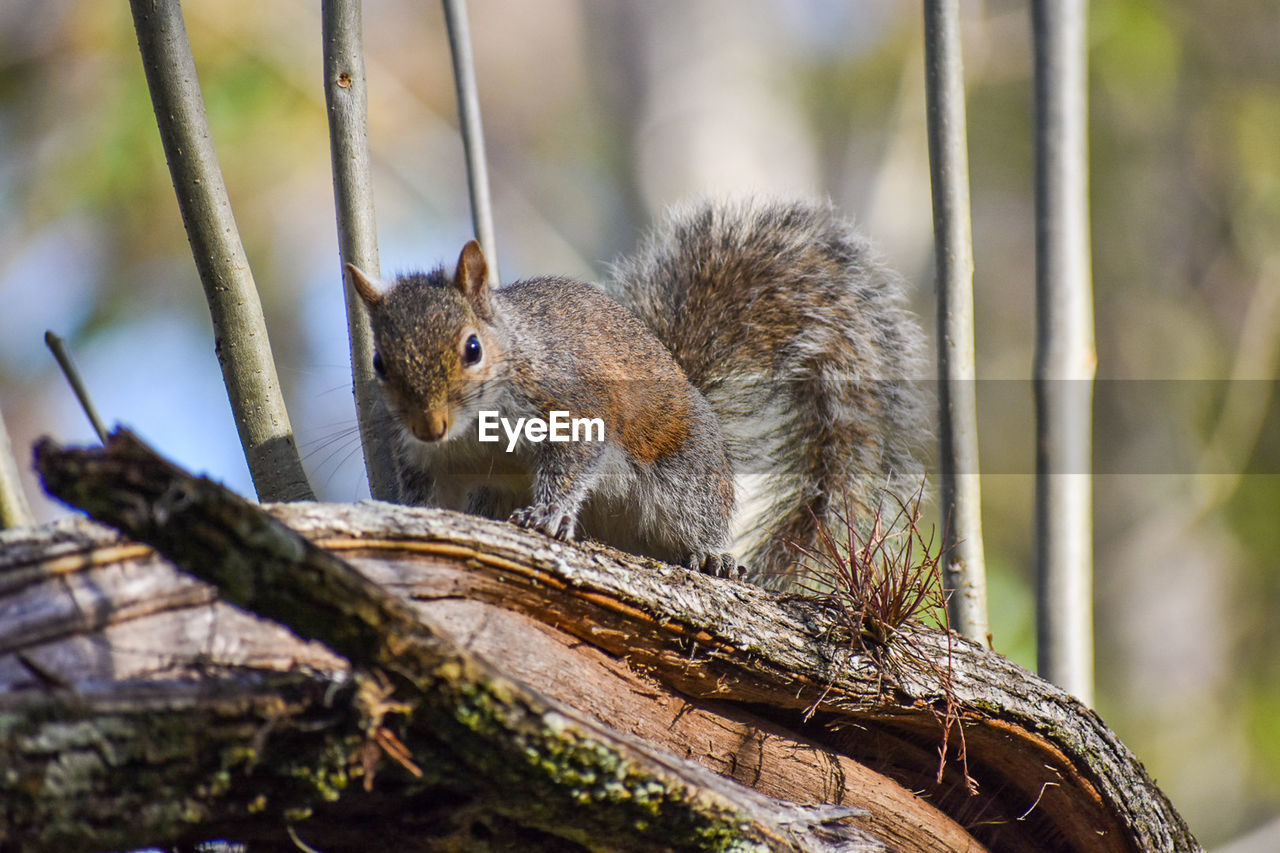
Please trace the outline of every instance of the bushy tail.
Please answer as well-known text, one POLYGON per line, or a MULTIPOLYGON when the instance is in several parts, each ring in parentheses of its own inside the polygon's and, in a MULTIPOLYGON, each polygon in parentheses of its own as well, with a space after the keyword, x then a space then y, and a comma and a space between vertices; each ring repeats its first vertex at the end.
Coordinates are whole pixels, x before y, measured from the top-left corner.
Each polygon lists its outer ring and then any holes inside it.
POLYGON ((923 389, 923 337, 915 318, 906 310, 903 280, 883 265, 868 242, 826 202, 750 201, 734 203, 703 202, 673 210, 635 255, 614 267, 613 294, 652 328, 714 408, 728 442, 739 490, 739 520, 735 525, 735 550, 758 583, 785 588, 795 577, 796 553, 787 541, 814 546, 818 520, 840 530, 834 514, 848 509, 863 519, 886 492, 905 499, 922 488, 924 474, 916 453, 927 434, 927 396, 923 389))

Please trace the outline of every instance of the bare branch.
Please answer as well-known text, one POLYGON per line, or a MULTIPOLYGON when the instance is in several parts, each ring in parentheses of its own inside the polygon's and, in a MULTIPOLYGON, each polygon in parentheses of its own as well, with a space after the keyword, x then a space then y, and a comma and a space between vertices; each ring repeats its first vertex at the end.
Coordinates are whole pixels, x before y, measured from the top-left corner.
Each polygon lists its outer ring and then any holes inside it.
POLYGON ((1093 694, 1091 416, 1095 367, 1088 204, 1085 4, 1079 0, 1037 0, 1032 4, 1035 54, 1035 92, 1037 315, 1035 382, 1037 417, 1036 541, 1038 667, 1040 674, 1089 703, 1093 694))
POLYGON ((2 414, 0 414, 0 530, 31 525, 35 522, 22 487, 18 469, 2 414))
POLYGON ((350 262, 376 277, 380 268, 370 169, 367 115, 367 86, 362 50, 362 21, 360 0, 326 0, 322 4, 322 28, 324 51, 324 89, 328 112, 335 201, 340 254, 339 267, 343 275, 356 410, 371 496, 384 501, 396 498, 396 480, 385 422, 387 417, 372 366, 373 346, 366 309, 347 281, 344 264, 350 262))
POLYGON ((459 120, 465 151, 474 230, 485 254, 492 281, 496 284, 502 281, 499 271, 483 133, 466 4, 466 0, 444 0, 444 8, 453 62, 459 113, 459 120))
POLYGON ((259 297, 239 236, 216 156, 179 0, 130 0, 135 29, 154 110, 182 217, 210 310, 215 336, 215 347, 246 459, 260 500, 297 500, 314 497, 302 466, 280 388, 259 297))
POLYGON ((944 524, 945 581, 950 594, 948 606, 952 628, 971 640, 989 644, 985 561, 981 523, 981 503, 977 433, 973 293, 973 264, 963 71, 957 0, 924 0, 927 113, 938 288, 938 344, 940 424, 940 508, 944 524))
POLYGON ((105 443, 107 433, 78 370, 65 346, 64 340, 49 329, 45 334, 45 341, 75 394, 86 416, 90 422, 100 442, 105 443))

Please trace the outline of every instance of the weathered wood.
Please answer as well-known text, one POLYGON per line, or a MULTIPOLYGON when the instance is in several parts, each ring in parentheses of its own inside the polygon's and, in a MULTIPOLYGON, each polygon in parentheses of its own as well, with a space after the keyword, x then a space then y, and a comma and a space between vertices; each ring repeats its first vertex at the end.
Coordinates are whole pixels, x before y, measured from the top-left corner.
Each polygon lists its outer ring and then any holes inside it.
MULTIPOLYGON (((280 836, 286 816, 311 815, 296 830, 326 849, 343 849, 344 827, 368 818, 421 843, 471 831, 627 849, 672 845, 716 849, 728 836, 636 833, 634 804, 556 788, 556 779, 529 780, 526 755, 477 737, 478 720, 516 734, 522 750, 548 748, 548 714, 574 732, 574 761, 598 760, 601 749, 688 787, 703 786, 692 761, 758 790, 757 801, 719 793, 777 835, 759 842, 821 849, 822 814, 787 812, 779 801, 865 808, 843 822, 867 850, 873 839, 902 850, 1067 850, 1198 849, 1183 824, 1134 759, 1092 713, 1003 659, 958 640, 950 652, 956 695, 964 705, 970 769, 981 789, 969 797, 954 757, 941 784, 936 782, 940 685, 927 669, 897 677, 821 638, 832 629, 830 615, 813 605, 592 547, 567 545, 505 525, 450 513, 372 503, 352 506, 292 505, 270 508, 277 517, 323 547, 321 563, 340 553, 362 571, 342 587, 266 565, 237 570, 231 593, 314 608, 304 632, 334 634, 364 677, 345 681, 343 661, 234 609, 142 547, 82 523, 0 538, 0 687, 29 703, 5 727, 63 723, 71 695, 87 720, 99 720, 85 696, 110 697, 143 683, 243 691, 270 705, 276 679, 309 678, 332 689, 322 708, 277 701, 278 714, 250 751, 256 759, 234 763, 235 726, 210 725, 183 771, 186 822, 150 839, 280 836), (351 684, 377 684, 377 670, 417 707, 372 726, 351 684), (391 654, 335 620, 374 622, 365 606, 385 589, 398 594, 384 610, 406 621, 383 640, 391 654), (357 780, 373 756, 379 759, 371 793, 346 791, 330 805, 338 784, 302 786, 297 779, 357 780), (457 668, 457 677, 425 681, 417 670, 427 652, 457 668), (399 741, 429 778, 420 782, 389 756, 399 741), (301 601, 341 589, 343 617, 317 615, 334 603, 301 601), (189 784, 213 767, 234 785, 189 784), (493 710, 517 695, 521 712, 493 710), (790 828, 798 814, 809 836, 790 828)), ((263 538, 212 510, 189 487, 103 486, 156 544, 185 537, 184 563, 224 548, 233 528, 261 554, 263 538)), ((709 823, 692 805, 663 800, 661 813, 709 823)), ((945 665, 946 644, 921 633, 914 645, 945 665)), ((142 786, 157 811, 182 799, 142 786)), ((5 762, 25 761, 27 782, 40 764, 8 747, 5 762)), ((96 814, 90 787, 71 816, 96 814)), ((10 836, 33 826, 7 819, 10 836)))
POLYGON ((492 586, 473 581, 451 593, 517 608, 629 663, 688 696, 736 704, 891 776, 954 816, 994 849, 1087 850, 1197 850, 1189 831, 1142 766, 1096 714, 1069 695, 998 655, 955 637, 949 650, 943 635, 920 630, 911 638, 938 672, 950 662, 955 699, 964 707, 970 771, 981 788, 978 796, 969 796, 956 761, 950 762, 943 784, 934 780, 940 734, 935 714, 946 701, 942 685, 926 668, 894 680, 845 646, 822 640, 833 633, 832 617, 808 600, 783 598, 744 584, 727 583, 591 545, 570 546, 480 519, 437 511, 366 504, 334 508, 303 504, 276 507, 276 515, 328 548, 351 555, 391 550, 464 559, 468 577, 491 574, 492 586))
POLYGON ((643 850, 659 848, 789 850, 884 849, 858 828, 841 823, 857 811, 831 806, 806 806, 774 800, 578 714, 509 679, 480 657, 454 644, 426 618, 327 551, 313 545, 256 507, 208 480, 193 478, 155 456, 130 434, 114 435, 104 451, 58 451, 46 443, 37 448, 37 465, 52 493, 84 504, 91 512, 150 542, 165 555, 218 587, 227 600, 290 625, 294 630, 341 653, 354 666, 351 700, 343 712, 358 719, 369 744, 352 754, 369 776, 370 762, 385 752, 416 776, 439 786, 443 780, 421 769, 446 764, 459 769, 442 779, 458 778, 461 792, 479 786, 490 810, 525 825, 584 845, 603 837, 611 849, 643 850))

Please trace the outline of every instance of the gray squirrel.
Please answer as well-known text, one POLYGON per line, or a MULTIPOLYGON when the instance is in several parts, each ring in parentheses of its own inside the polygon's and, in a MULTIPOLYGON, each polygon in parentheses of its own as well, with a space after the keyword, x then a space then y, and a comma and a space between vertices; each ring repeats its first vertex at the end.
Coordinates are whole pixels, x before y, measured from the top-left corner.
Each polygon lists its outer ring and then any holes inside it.
POLYGON ((740 577, 739 554, 749 579, 777 589, 793 585, 797 575, 797 545, 814 547, 820 522, 835 530, 845 512, 864 516, 885 493, 904 499, 922 487, 924 470, 914 453, 926 434, 927 400, 921 389, 923 335, 906 307, 903 281, 881 263, 868 242, 826 202, 749 200, 701 202, 674 209, 634 255, 616 265, 606 293, 586 283, 558 277, 534 278, 491 290, 483 254, 474 240, 465 246, 455 269, 404 275, 385 285, 348 266, 353 284, 369 311, 376 353, 373 364, 391 417, 400 500, 502 518, 565 540, 581 534, 636 553, 722 576, 740 577), (551 441, 545 424, 557 414, 604 426, 602 440, 551 441), (498 441, 479 440, 495 415, 509 419, 498 441), (532 432, 510 432, 510 422, 543 424, 532 432))

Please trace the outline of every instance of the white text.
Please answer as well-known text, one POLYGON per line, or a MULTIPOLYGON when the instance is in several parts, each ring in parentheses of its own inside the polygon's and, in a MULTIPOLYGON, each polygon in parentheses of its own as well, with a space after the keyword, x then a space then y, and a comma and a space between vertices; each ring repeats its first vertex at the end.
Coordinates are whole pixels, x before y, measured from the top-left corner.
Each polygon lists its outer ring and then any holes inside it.
POLYGON ((568 411, 554 410, 549 413, 549 418, 527 417, 516 418, 514 424, 495 410, 483 410, 479 412, 478 429, 478 441, 488 443, 500 441, 499 426, 508 439, 506 451, 512 453, 522 433, 526 441, 540 443, 544 441, 557 442, 604 441, 604 421, 600 418, 571 418, 568 411))

